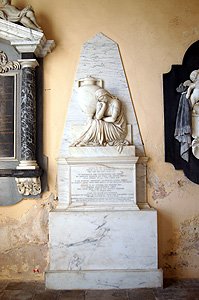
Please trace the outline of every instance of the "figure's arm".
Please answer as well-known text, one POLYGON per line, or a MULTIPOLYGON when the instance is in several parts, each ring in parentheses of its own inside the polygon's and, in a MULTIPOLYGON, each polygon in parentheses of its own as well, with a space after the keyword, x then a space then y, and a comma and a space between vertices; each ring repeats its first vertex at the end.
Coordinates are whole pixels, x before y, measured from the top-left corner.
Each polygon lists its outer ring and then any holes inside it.
POLYGON ((111 117, 107 117, 103 118, 103 121, 110 123, 114 123, 115 122, 117 118, 111 117))
POLYGON ((103 118, 106 108, 106 103, 104 102, 97 102, 96 111, 96 119, 101 120, 103 118))
POLYGON ((118 102, 120 101, 116 102, 113 109, 112 116, 106 117, 105 117, 102 119, 106 122, 113 123, 117 120, 117 118, 120 113, 120 102, 118 102))
POLYGON ((3 11, 0 10, 0 18, 6 20, 6 16, 3 11))
POLYGON ((192 91, 195 87, 195 84, 191 84, 188 89, 186 94, 186 98, 189 99, 192 91))
POLYGON ((183 86, 187 87, 191 85, 193 83, 189 80, 186 80, 183 84, 183 86))

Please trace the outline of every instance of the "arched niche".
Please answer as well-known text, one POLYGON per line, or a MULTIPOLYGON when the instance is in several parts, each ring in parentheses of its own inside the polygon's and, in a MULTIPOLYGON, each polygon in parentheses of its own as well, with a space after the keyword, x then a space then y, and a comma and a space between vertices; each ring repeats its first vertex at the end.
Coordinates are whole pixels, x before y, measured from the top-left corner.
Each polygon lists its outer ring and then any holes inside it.
POLYGON ((182 83, 189 79, 190 73, 194 70, 199 69, 199 41, 195 41, 187 50, 185 54, 181 65, 172 65, 170 72, 163 74, 163 81, 164 103, 164 117, 165 139, 165 161, 173 164, 176 170, 183 170, 186 177, 190 179, 193 183, 199 184, 199 160, 193 155, 191 147, 189 150, 189 160, 185 161, 180 155, 180 143, 175 139, 174 135, 176 124, 176 119, 181 95, 175 89, 182 83))

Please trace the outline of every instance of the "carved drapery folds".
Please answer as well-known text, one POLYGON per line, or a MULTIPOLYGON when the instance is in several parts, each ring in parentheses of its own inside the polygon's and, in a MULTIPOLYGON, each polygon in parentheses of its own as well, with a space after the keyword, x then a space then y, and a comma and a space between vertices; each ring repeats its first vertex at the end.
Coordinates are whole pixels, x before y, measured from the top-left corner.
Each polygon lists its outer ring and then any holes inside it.
POLYGON ((4 1, 6 0, 2 1, 2 6, 0 9, 0 18, 15 23, 19 22, 20 23, 26 27, 30 28, 35 30, 42 31, 41 27, 37 23, 33 8, 29 5, 22 9, 20 9, 15 6, 11 4, 11 1, 4 1))
POLYGON ((180 85, 176 90, 181 93, 176 120, 175 137, 180 143, 180 154, 183 159, 188 162, 189 160, 189 148, 192 148, 192 152, 195 157, 199 160, 199 70, 193 70, 190 75, 190 80, 186 80, 185 82, 180 84, 180 85))
POLYGON ((120 154, 121 153, 124 145, 128 145, 130 143, 126 140, 127 130, 127 124, 126 119, 123 108, 122 102, 116 97, 112 95, 106 90, 102 88, 102 81, 91 77, 87 77, 87 78, 80 80, 78 85, 79 87, 79 100, 80 106, 84 112, 88 116, 88 120, 87 124, 86 129, 83 133, 71 146, 115 146, 120 154), (101 83, 99 87, 97 84, 97 81, 101 83), (81 81, 82 87, 80 84, 81 81))

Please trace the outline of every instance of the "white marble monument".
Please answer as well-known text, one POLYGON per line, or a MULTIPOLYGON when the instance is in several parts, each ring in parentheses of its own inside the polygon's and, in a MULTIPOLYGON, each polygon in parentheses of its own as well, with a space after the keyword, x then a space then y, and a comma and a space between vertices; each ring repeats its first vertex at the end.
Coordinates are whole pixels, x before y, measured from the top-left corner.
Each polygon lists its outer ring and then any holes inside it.
POLYGON ((93 38, 84 44, 76 76, 58 161, 58 187, 59 203, 56 209, 50 212, 49 229, 50 262, 48 271, 46 273, 46 287, 53 289, 98 289, 156 287, 162 286, 162 271, 158 269, 157 232, 157 212, 149 207, 146 200, 146 158, 129 90, 117 44, 102 34, 98 34, 93 38))
POLYGON ((174 135, 176 139, 180 142, 180 154, 183 159, 188 162, 189 160, 189 148, 192 148, 192 152, 195 157, 199 160, 199 70, 193 70, 190 75, 190 80, 186 80, 185 82, 181 83, 177 90, 177 91, 181 93, 176 120, 176 126, 174 135))

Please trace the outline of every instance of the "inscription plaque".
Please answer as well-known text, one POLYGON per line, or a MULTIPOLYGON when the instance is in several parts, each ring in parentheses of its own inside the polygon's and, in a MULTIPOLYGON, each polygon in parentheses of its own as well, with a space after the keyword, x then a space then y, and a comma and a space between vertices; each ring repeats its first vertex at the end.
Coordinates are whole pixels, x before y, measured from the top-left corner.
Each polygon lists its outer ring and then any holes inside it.
POLYGON ((71 197, 72 203, 77 203, 82 202, 86 204, 94 202, 117 203, 133 202, 135 197, 134 196, 135 193, 134 188, 134 166, 120 166, 116 167, 106 166, 92 166, 71 166, 71 197))
POLYGON ((0 76, 0 158, 13 158, 14 156, 14 84, 15 80, 14 76, 0 76))

